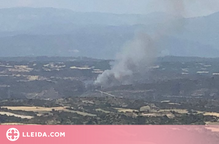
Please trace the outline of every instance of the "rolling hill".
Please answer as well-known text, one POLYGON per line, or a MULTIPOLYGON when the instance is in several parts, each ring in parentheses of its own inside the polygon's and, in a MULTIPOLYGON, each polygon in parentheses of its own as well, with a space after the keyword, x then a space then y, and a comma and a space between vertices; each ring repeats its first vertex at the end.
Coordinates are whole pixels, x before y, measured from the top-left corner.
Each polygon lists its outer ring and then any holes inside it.
POLYGON ((189 56, 212 57, 218 57, 219 49, 219 12, 205 17, 187 18, 180 18, 164 13, 152 13, 147 15, 127 14, 121 14, 99 13, 96 12, 90 13, 75 12, 70 10, 50 8, 9 8, 7 9, 0 9, 0 56, 72 56, 85 56, 97 58, 114 58, 115 54, 121 49, 126 42, 132 39, 136 31, 145 31, 147 34, 152 35, 157 32, 160 28, 165 27, 165 32, 162 38, 155 42, 157 46, 161 51, 161 55, 189 56))

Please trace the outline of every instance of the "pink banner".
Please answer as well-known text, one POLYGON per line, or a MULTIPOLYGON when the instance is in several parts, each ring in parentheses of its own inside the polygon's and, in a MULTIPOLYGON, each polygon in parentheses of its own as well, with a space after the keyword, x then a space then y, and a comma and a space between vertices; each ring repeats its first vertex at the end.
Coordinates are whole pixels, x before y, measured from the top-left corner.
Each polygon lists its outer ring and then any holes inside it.
POLYGON ((219 144, 219 126, 17 126, 13 125, 11 126, 0 126, 0 144, 24 144, 28 143, 33 144, 88 144, 219 144))

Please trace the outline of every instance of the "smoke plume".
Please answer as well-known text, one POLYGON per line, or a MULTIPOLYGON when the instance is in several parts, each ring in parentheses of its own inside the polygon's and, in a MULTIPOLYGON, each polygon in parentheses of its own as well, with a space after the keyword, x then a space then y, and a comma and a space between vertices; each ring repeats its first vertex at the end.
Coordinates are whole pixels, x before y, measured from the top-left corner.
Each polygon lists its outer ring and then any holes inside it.
MULTIPOLYGON (((98 76, 95 82, 96 85, 100 85, 104 87, 108 87, 117 85, 130 84, 134 82, 134 81, 138 81, 146 78, 148 71, 149 67, 153 64, 153 62, 156 58, 159 51, 156 47, 155 44, 162 36, 166 34, 167 30, 168 29, 166 28, 170 26, 163 26, 158 28, 153 37, 152 37, 141 31, 141 32, 136 33, 136 34, 133 40, 129 42, 122 48, 121 52, 117 54, 115 62, 112 65, 111 69, 109 70, 104 71, 101 75, 98 76)), ((167 9, 176 16, 182 16, 184 9, 183 4, 183 0, 168 0, 166 1, 167 9)))

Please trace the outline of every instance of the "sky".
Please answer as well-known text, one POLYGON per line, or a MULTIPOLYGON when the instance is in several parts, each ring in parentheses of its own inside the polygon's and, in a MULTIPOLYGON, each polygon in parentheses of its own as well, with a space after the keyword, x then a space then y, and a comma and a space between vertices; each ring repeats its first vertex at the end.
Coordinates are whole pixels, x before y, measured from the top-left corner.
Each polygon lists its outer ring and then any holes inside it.
POLYGON ((181 12, 183 16, 187 17, 191 17, 208 15, 215 12, 219 11, 219 0, 0 0, 0 8, 21 7, 50 7, 70 9, 74 11, 87 12, 102 12, 130 14, 130 13, 135 14, 146 14, 154 12, 158 12, 162 11, 166 12, 170 12, 174 13, 173 7, 172 5, 174 2, 174 6, 177 11, 179 4, 180 6, 183 11, 181 12))

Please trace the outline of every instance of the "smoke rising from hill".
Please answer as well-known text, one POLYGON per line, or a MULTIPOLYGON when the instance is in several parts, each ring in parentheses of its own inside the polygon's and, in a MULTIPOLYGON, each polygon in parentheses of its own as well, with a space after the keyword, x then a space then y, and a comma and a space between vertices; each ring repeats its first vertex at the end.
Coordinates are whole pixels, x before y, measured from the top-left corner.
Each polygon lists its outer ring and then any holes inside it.
MULTIPOLYGON (((159 27, 153 37, 152 37, 148 35, 142 31, 137 33, 133 40, 127 43, 123 48, 121 52, 117 54, 116 59, 110 70, 107 70, 97 77, 95 84, 100 85, 104 87, 108 87, 118 85, 126 84, 130 84, 136 81, 142 80, 146 78, 147 76, 148 70, 151 65, 156 58, 159 51, 156 47, 155 44, 159 39, 167 33, 167 28, 168 30, 169 26, 161 26, 163 27, 159 27)), ((181 17, 184 11, 184 9, 183 0, 167 0, 167 8, 173 15, 181 17)), ((180 26, 176 26, 177 28, 181 27, 181 23, 180 26)))

